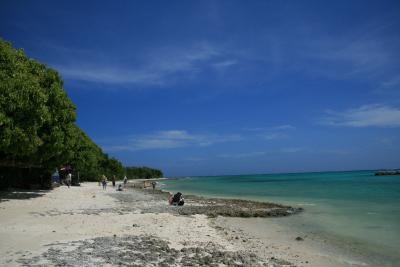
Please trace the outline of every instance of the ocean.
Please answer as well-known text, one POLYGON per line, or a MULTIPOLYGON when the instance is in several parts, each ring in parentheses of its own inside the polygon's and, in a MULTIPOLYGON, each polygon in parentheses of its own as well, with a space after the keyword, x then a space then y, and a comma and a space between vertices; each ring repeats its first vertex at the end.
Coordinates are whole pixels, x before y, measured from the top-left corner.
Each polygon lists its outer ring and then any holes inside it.
POLYGON ((349 171, 345 172, 282 173, 278 174, 244 175, 197 177, 190 177, 171 179, 162 182, 162 189, 174 192, 179 191, 185 194, 191 194, 216 197, 233 198, 272 202, 302 207, 306 210, 300 214, 279 219, 281 223, 317 238, 326 239, 339 246, 349 248, 359 254, 369 257, 379 258, 392 264, 396 262, 400 264, 400 195, 400 176, 375 176, 373 171, 349 171))

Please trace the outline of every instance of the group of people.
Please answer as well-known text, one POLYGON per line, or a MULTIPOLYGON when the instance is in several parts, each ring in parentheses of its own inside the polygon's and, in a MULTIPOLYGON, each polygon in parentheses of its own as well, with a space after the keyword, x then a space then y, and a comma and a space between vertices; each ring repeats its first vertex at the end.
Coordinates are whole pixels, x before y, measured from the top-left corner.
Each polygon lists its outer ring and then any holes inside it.
MULTIPOLYGON (((183 206, 184 204, 184 199, 182 193, 179 192, 174 195, 170 193, 168 199, 169 205, 179 206, 183 206)), ((107 177, 103 174, 99 180, 99 186, 101 183, 103 190, 106 190, 108 181, 107 177)), ((66 175, 65 180, 65 182, 69 188, 71 185, 72 178, 72 174, 70 172, 66 175)), ((119 184, 117 190, 118 191, 122 191, 128 180, 126 176, 125 176, 123 180, 123 184, 119 184)), ((114 188, 116 185, 116 177, 114 174, 111 179, 112 185, 114 188)), ((157 183, 154 180, 151 184, 154 191, 157 183)))
MULTIPOLYGON (((169 205, 178 206, 183 206, 184 204, 184 200, 183 196, 181 192, 177 192, 174 196, 171 192, 169 195, 168 201, 169 205)), ((106 190, 108 181, 107 177, 103 174, 100 180, 99 181, 99 185, 102 184, 103 190, 106 190)), ((127 182, 127 177, 125 176, 123 180, 123 184, 119 184, 117 190, 118 191, 122 191, 127 182)), ((115 175, 111 177, 112 186, 115 187, 116 183, 116 179, 115 175)), ((154 191, 157 183, 158 182, 152 181, 151 185, 154 191)))
MULTIPOLYGON (((101 179, 99 181, 99 185, 101 184, 103 188, 103 190, 106 190, 108 181, 107 177, 103 174, 101 177, 101 179)), ((114 174, 111 179, 112 185, 114 188, 116 184, 116 177, 114 174)), ((126 184, 128 180, 126 176, 125 176, 123 180, 123 185, 127 185, 126 184)), ((122 191, 122 184, 119 184, 117 191, 122 191)))

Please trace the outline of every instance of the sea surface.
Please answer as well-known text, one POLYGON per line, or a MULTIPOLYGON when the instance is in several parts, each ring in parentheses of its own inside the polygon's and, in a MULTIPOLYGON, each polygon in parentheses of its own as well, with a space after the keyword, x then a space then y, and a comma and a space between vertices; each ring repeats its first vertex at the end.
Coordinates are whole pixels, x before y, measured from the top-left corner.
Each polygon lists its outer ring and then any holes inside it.
POLYGON ((283 173, 279 174, 245 175, 198 177, 189 177, 166 180, 162 182, 162 189, 174 192, 178 191, 187 194, 265 201, 304 207, 305 211, 301 214, 282 219, 280 223, 296 228, 305 234, 331 241, 339 246, 348 248, 362 255, 383 260, 381 265, 395 266, 400 263, 400 176, 374 176, 374 171, 350 171, 346 172, 283 173))

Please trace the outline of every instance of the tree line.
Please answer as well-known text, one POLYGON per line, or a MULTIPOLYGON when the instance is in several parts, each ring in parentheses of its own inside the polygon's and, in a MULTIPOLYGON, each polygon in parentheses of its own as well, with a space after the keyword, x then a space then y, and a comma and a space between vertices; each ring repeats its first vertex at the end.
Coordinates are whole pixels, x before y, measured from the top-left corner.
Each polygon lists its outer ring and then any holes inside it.
POLYGON ((143 178, 141 179, 158 178, 163 177, 163 174, 161 170, 145 167, 126 167, 126 175, 128 179, 138 179, 143 178))
POLYGON ((22 49, 14 49, 10 43, 0 39, 0 188, 11 187, 32 187, 32 185, 40 185, 40 187, 49 187, 51 183, 51 174, 58 168, 65 166, 70 166, 74 172, 79 172, 80 180, 97 181, 100 175, 123 177, 126 171, 122 165, 117 159, 110 157, 102 151, 76 123, 76 109, 63 87, 63 81, 58 72, 35 60, 27 57, 22 49))

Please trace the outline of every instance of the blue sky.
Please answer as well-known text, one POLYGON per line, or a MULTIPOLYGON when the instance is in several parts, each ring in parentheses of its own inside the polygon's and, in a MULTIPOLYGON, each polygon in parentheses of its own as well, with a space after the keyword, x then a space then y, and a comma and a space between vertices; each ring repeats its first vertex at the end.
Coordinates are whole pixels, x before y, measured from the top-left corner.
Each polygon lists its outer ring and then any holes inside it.
POLYGON ((77 107, 78 123, 107 153, 118 158, 126 165, 146 165, 160 168, 169 176, 205 175, 361 169, 400 168, 400 1, 128 1, 8 1, 0 0, 0 36, 19 48, 24 48, 27 54, 58 70, 64 78, 65 88, 77 107))

